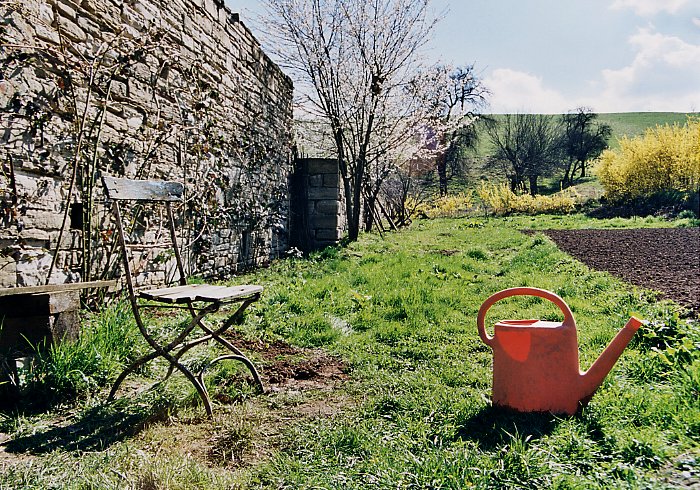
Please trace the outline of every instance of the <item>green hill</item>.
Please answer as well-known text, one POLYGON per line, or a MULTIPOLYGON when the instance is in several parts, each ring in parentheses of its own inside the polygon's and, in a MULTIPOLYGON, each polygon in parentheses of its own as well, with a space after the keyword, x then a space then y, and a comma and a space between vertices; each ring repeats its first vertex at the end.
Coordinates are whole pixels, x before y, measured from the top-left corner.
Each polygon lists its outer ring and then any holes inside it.
POLYGON ((687 117, 693 114, 685 113, 659 112, 635 112, 631 113, 600 113, 598 120, 602 123, 609 124, 612 128, 614 134, 609 143, 611 148, 617 148, 618 144, 617 140, 624 136, 632 137, 636 136, 643 135, 646 129, 652 127, 659 125, 672 124, 677 123, 681 125, 687 121, 687 117))
MULTIPOLYGON (((618 139, 624 136, 632 137, 642 135, 647 128, 654 127, 658 125, 671 124, 675 123, 684 124, 689 116, 698 114, 696 113, 650 112, 632 112, 628 113, 599 113, 598 122, 608 124, 612 127, 612 136, 609 142, 610 147, 614 149, 619 148, 618 139)), ((477 154, 480 156, 486 156, 490 150, 490 143, 487 136, 482 131, 482 135, 478 148, 477 154)), ((502 114, 489 115, 499 122, 503 118, 502 114)), ((560 116, 554 113, 551 118, 557 118, 560 116)))

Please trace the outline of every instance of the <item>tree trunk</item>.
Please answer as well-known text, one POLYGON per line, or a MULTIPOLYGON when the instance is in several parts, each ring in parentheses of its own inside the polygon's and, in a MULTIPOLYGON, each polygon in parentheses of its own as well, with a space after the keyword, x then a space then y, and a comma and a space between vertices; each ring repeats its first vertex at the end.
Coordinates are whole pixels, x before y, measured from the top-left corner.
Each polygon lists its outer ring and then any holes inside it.
POLYGON ((573 168, 573 162, 569 159, 566 164, 564 168, 563 186, 568 187, 572 185, 573 175, 575 168, 573 168))
POLYGON ((580 176, 582 179, 586 177, 586 163, 585 161, 581 161, 580 163, 581 173, 580 171, 580 176))
POLYGON ((448 188, 447 173, 447 160, 446 155, 443 153, 437 157, 437 170, 439 181, 439 190, 440 196, 446 196, 448 188))
POLYGON ((536 175, 530 175, 529 178, 530 189, 530 193, 533 197, 537 195, 538 193, 538 186, 537 182, 538 180, 538 176, 536 175))
POLYGON ((375 198, 372 194, 368 194, 365 200, 364 215, 364 230, 368 233, 372 231, 372 226, 374 221, 373 216, 375 204, 375 198))

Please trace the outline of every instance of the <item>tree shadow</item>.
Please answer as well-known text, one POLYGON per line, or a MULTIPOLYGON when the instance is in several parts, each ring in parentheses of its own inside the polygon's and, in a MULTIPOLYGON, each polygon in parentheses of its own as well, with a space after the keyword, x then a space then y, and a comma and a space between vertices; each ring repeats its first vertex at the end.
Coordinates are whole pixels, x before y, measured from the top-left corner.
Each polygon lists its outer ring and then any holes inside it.
POLYGON ((511 440, 516 434, 524 438, 537 439, 551 433, 557 426, 561 419, 555 415, 547 412, 521 413, 508 409, 497 407, 489 406, 482 409, 474 415, 466 419, 456 431, 456 439, 468 440, 477 442, 482 449, 489 450, 494 449, 511 440))
POLYGON ((114 444, 136 434, 152 423, 163 420, 167 417, 167 411, 162 409, 154 411, 147 411, 142 408, 128 407, 122 407, 112 404, 93 408, 83 413, 78 420, 68 426, 55 426, 43 431, 26 436, 20 436, 4 443, 5 451, 9 453, 26 453, 36 455, 44 454, 57 450, 69 452, 76 451, 102 451, 114 444))

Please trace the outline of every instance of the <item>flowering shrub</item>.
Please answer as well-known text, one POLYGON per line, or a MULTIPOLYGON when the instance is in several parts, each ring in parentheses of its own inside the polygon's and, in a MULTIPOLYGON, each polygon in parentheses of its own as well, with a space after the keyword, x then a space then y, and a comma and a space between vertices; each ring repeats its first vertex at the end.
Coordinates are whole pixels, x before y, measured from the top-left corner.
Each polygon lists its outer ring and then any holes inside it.
POLYGON ((526 193, 515 193, 505 184, 488 184, 483 181, 477 190, 477 194, 486 210, 495 215, 504 215, 513 213, 538 214, 554 213, 559 214, 571 213, 575 209, 577 198, 575 191, 568 189, 549 196, 542 195, 532 196, 526 193))
POLYGON ((419 202, 414 199, 409 197, 406 205, 407 209, 412 209, 412 216, 416 217, 421 216, 426 216, 429 218, 456 217, 464 214, 472 208, 473 204, 473 200, 471 194, 459 193, 461 194, 440 197, 430 202, 419 202))
POLYGON ((605 189, 606 197, 614 201, 618 201, 650 196, 656 193, 671 191, 678 191, 682 193, 697 193, 700 188, 700 119, 689 119, 685 126, 667 125, 648 129, 643 137, 621 139, 619 151, 607 150, 600 157, 595 169, 596 174, 605 189))

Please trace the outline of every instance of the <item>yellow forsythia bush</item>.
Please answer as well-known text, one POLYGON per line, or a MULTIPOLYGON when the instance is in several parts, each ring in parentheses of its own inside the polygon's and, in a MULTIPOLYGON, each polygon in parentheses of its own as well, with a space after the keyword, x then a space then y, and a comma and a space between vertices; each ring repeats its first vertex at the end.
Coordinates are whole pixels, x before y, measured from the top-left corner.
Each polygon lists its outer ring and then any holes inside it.
POLYGON ((700 119, 692 118, 684 125, 666 125, 648 129, 643 137, 620 139, 620 150, 606 150, 600 157, 595 168, 595 172, 604 188, 606 197, 616 200, 646 196, 662 191, 671 190, 685 192, 697 192, 700 187, 700 119))
POLYGON ((575 210, 577 199, 575 191, 568 189, 549 196, 542 195, 532 196, 526 193, 514 193, 507 184, 489 184, 482 182, 477 190, 478 195, 486 209, 495 215, 504 215, 514 213, 536 214, 555 213, 569 213, 575 210))
POLYGON ((429 202, 417 202, 412 198, 408 198, 406 205, 407 209, 412 209, 412 217, 423 216, 430 218, 457 217, 464 214, 472 208, 473 204, 471 195, 461 193, 459 194, 439 197, 429 202))

